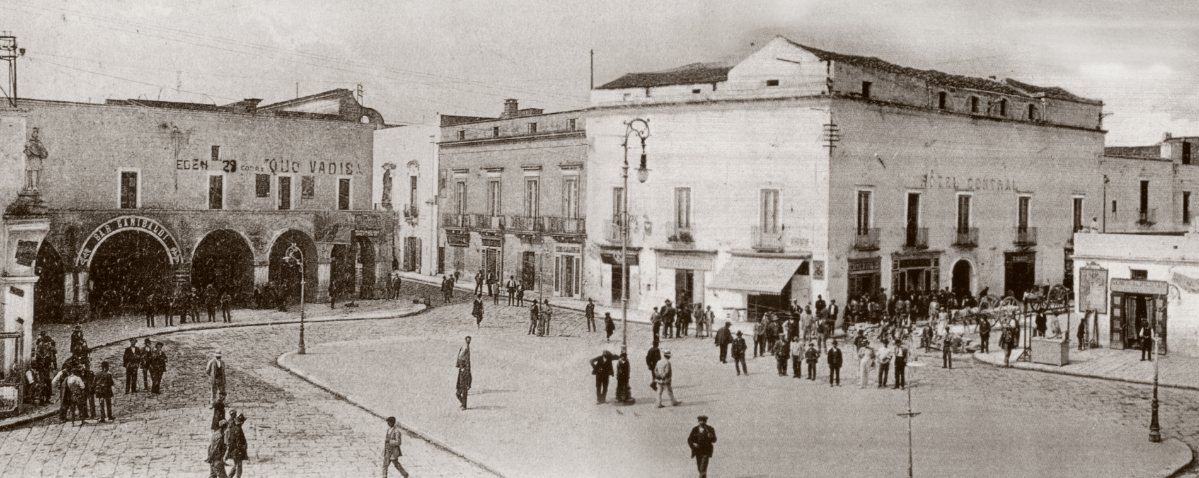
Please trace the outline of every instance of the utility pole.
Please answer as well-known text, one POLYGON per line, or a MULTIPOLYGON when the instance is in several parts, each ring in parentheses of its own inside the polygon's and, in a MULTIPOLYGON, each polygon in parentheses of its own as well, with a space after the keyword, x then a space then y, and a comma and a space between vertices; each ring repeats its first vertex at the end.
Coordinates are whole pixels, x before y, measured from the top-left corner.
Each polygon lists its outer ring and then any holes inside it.
POLYGON ((8 98, 11 107, 17 107, 17 88, 18 84, 17 65, 17 58, 24 55, 25 49, 18 47, 17 38, 8 31, 0 32, 0 59, 9 63, 9 90, 11 93, 8 98))

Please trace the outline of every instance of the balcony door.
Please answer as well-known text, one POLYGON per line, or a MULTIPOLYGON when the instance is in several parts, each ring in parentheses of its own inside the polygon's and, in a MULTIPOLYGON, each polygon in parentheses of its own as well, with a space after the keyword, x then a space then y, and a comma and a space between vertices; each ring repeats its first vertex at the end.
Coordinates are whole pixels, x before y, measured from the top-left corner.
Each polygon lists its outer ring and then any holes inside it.
POLYGON ((918 236, 920 203, 920 193, 909 193, 907 199, 906 225, 905 236, 905 244, 910 245, 916 245, 918 236))

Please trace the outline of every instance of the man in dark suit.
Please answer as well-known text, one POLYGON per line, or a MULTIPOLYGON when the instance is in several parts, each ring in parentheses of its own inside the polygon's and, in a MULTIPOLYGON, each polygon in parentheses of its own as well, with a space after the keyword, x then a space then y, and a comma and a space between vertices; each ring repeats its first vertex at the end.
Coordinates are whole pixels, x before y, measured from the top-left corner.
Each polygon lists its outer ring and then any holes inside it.
POLYGON ((906 346, 899 345, 894 353, 893 361, 895 384, 893 388, 898 389, 906 388, 906 377, 905 372, 909 353, 906 346))
POLYGON ((1153 340, 1151 331, 1148 325, 1142 325, 1138 333, 1141 351, 1142 351, 1141 358, 1142 361, 1148 360, 1152 361, 1152 350, 1153 340))
POLYGON ((666 300, 661 310, 661 315, 663 326, 662 337, 666 338, 670 338, 674 336, 674 323, 676 311, 671 305, 671 300, 666 300))
POLYGON ((727 353, 729 345, 733 343, 733 337, 730 328, 731 324, 730 322, 726 322, 725 326, 718 330, 715 336, 715 344, 720 350, 720 354, 719 358, 721 363, 727 363, 727 353))
POLYGON ((123 366, 126 370, 125 391, 126 394, 137 392, 137 382, 138 376, 137 372, 142 359, 140 350, 136 346, 136 339, 130 339, 130 343, 129 347, 125 349, 123 357, 123 366))
POLYGON ((613 374, 612 360, 614 355, 609 351, 605 350, 601 355, 591 360, 592 374, 595 375, 596 382, 597 404, 602 404, 606 403, 606 395, 608 388, 610 378, 613 374))
POLYGON ((708 465, 713 452, 714 444, 717 440, 716 432, 711 426, 707 425, 708 416, 703 415, 698 416, 698 425, 692 429, 687 441, 691 451, 691 456, 696 459, 699 476, 701 478, 706 478, 708 465))
POLYGON ((475 277, 476 282, 476 286, 474 292, 475 295, 481 295, 483 291, 483 287, 485 276, 481 268, 477 273, 475 277))
POLYGON ((830 387, 834 386, 834 384, 839 387, 840 369, 843 363, 843 356, 836 340, 832 341, 832 348, 828 350, 826 359, 830 370, 830 387))

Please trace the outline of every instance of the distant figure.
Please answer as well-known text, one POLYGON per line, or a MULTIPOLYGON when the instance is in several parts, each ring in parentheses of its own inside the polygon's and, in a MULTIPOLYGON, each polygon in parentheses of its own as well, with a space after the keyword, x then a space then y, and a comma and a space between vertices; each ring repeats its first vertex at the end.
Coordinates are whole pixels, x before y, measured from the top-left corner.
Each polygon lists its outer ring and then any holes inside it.
POLYGON ((536 333, 539 316, 540 315, 539 308, 539 304, 534 300, 531 305, 529 310, 530 316, 530 324, 527 335, 533 335, 536 333))
POLYGON ((207 457, 205 461, 210 464, 210 477, 227 478, 225 457, 227 450, 225 443, 225 435, 228 423, 226 420, 221 420, 212 427, 213 431, 210 440, 207 457))
POLYGON ((217 350, 213 358, 206 364, 206 374, 209 378, 211 390, 211 402, 215 402, 220 397, 226 397, 226 374, 225 365, 222 359, 221 351, 217 350))
POLYGON ((513 276, 510 276, 508 281, 504 284, 507 292, 507 305, 512 306, 516 304, 516 296, 517 284, 513 276))
POLYGON ((681 403, 675 399, 672 387, 672 367, 670 361, 671 351, 664 351, 662 360, 656 364, 654 372, 655 379, 658 389, 659 395, 657 408, 663 408, 663 398, 668 396, 673 406, 677 406, 681 403))
POLYGON ((586 324, 589 332, 593 332, 596 331, 595 316, 595 306, 592 299, 589 297, 587 306, 585 308, 585 314, 586 324))
POLYGON ((220 305, 222 313, 222 319, 224 323, 231 323, 231 308, 232 298, 229 292, 227 291, 221 295, 220 300, 220 305))
POLYGON ((613 319, 610 315, 610 313, 605 313, 604 322, 605 323, 606 341, 610 341, 612 335, 616 328, 613 319))
POLYGON ((1077 332, 1078 346, 1079 351, 1085 350, 1086 346, 1085 341, 1087 334, 1086 330, 1087 326, 1086 319, 1085 315, 1080 320, 1077 332))
POLYGON ((115 420, 112 413, 112 406, 113 388, 115 385, 113 376, 109 371, 109 364, 106 360, 100 363, 101 370, 96 375, 94 381, 95 395, 98 399, 99 403, 99 421, 102 422, 115 420))
POLYGON ((726 322, 725 326, 718 330, 715 336, 715 344, 719 349, 719 359, 721 363, 727 363, 727 353, 729 345, 732 343, 731 322, 726 322))
POLYGON ((155 350, 150 353, 149 366, 152 381, 152 385, 150 391, 153 394, 161 394, 160 387, 163 375, 165 371, 167 362, 167 357, 163 349, 163 344, 159 342, 155 344, 155 350))
POLYGON ((465 346, 461 348, 457 358, 456 365, 458 369, 458 375, 456 387, 456 395, 460 402, 461 406, 461 410, 466 410, 468 394, 472 380, 471 369, 470 348, 471 336, 465 337, 465 346))
POLYGON ((395 417, 388 417, 386 421, 389 427, 385 436, 384 460, 382 474, 383 478, 388 477, 389 465, 393 465, 401 474, 405 478, 409 476, 398 460, 402 455, 402 432, 401 428, 397 426, 395 417))
POLYGON ((476 321, 477 328, 481 328, 481 322, 483 319, 483 314, 484 312, 483 307, 482 296, 477 294, 473 303, 472 312, 472 316, 475 317, 476 321))
POLYGON ((239 414, 235 417, 231 416, 230 423, 226 432, 226 447, 227 447, 225 459, 234 461, 229 473, 229 478, 241 478, 243 470, 243 461, 248 458, 248 444, 242 427, 246 419, 245 414, 239 414))
POLYGON ((213 416, 211 422, 211 430, 218 430, 221 426, 220 424, 226 419, 225 414, 224 397, 219 397, 216 401, 212 403, 211 407, 213 411, 213 416))
POLYGON ((659 348, 659 341, 657 337, 655 337, 651 347, 647 352, 646 358, 645 360, 651 376, 650 388, 657 391, 656 379, 654 377, 655 369, 657 364, 661 359, 661 352, 659 348))
POLYGON ((826 360, 830 370, 829 379, 830 383, 830 387, 840 385, 840 372, 843 362, 843 358, 842 351, 839 349, 837 340, 833 340, 831 349, 827 353, 826 360))
POLYGON ((691 451, 691 456, 696 459, 699 476, 701 478, 707 478, 707 470, 711 456, 713 455, 714 444, 717 440, 716 432, 712 427, 707 425, 708 416, 700 415, 698 418, 699 424, 692 429, 687 441, 691 451))
POLYGON ((123 366, 126 372, 125 377, 125 394, 137 392, 138 367, 140 366, 141 358, 141 353, 136 344, 136 339, 130 339, 130 345, 125 349, 123 357, 123 366))
POLYGON ((859 366, 860 388, 865 389, 869 383, 869 376, 871 368, 874 364, 875 358, 874 350, 870 347, 867 340, 858 350, 859 360, 859 366))
POLYGON ((630 365, 626 353, 622 351, 617 362, 616 369, 617 386, 616 393, 616 400, 618 404, 633 404, 635 401, 631 396, 631 388, 629 384, 630 374, 630 365))
POLYGON ((746 342, 743 336, 742 332, 738 331, 733 342, 732 353, 735 365, 735 369, 738 375, 741 375, 743 370, 745 375, 748 375, 748 370, 745 355, 747 348, 746 342))

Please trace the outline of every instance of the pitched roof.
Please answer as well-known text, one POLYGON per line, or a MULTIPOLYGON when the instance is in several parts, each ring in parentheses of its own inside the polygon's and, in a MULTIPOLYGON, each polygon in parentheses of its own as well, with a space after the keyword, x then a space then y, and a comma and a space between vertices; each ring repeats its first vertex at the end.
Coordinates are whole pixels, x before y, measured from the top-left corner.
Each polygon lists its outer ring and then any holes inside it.
POLYGON ((672 69, 656 72, 629 73, 613 81, 598 87, 597 89, 619 89, 656 87, 674 85, 719 83, 727 80, 728 73, 733 67, 710 63, 695 63, 672 69))
POLYGON ((1041 93, 1048 97, 1079 102, 1097 102, 1097 101, 1077 96, 1059 87, 1042 87, 1033 85, 1008 78, 1003 81, 1014 87, 1032 94, 1041 93))
POLYGON ((1104 155, 1114 157, 1145 158, 1160 159, 1161 153, 1161 147, 1158 145, 1151 145, 1147 146, 1113 146, 1105 147, 1104 155))

